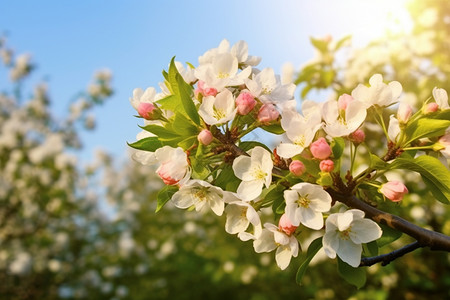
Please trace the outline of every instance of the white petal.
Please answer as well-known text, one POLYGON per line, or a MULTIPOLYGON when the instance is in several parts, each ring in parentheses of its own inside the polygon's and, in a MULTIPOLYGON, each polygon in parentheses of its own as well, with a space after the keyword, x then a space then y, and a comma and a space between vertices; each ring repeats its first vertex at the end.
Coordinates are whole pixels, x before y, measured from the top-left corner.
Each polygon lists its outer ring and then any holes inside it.
POLYGON ((339 247, 337 251, 336 251, 338 256, 345 262, 351 266, 355 268, 359 266, 361 260, 362 246, 361 244, 355 244, 350 240, 339 240, 339 247))
POLYGON ((233 161, 233 166, 232 166, 234 173, 239 179, 249 181, 247 180, 252 180, 253 178, 249 172, 250 169, 251 171, 252 162, 250 157, 243 155, 242 155, 238 157, 233 161))
POLYGON ((175 206, 179 208, 184 209, 188 208, 194 205, 193 196, 192 198, 190 189, 188 190, 181 189, 175 193, 172 197, 171 201, 173 202, 175 206))
POLYGON ((301 222, 303 225, 312 229, 318 230, 322 228, 324 223, 322 213, 318 212, 314 212, 312 209, 308 208, 301 208, 303 209, 299 209, 299 210, 301 214, 301 222))
POLYGON ((277 246, 275 243, 274 239, 273 234, 272 232, 266 229, 264 229, 261 234, 259 238, 253 242, 253 245, 255 252, 260 253, 273 251, 277 246))
POLYGON ((280 157, 285 158, 291 158, 296 155, 301 153, 304 149, 304 147, 290 143, 281 143, 277 148, 277 153, 280 157))
POLYGON ((249 222, 247 219, 242 217, 241 214, 243 210, 244 209, 240 206, 231 204, 225 208, 225 212, 227 216, 226 221, 225 228, 226 232, 230 233, 231 234, 236 234, 236 233, 245 231, 248 228, 249 222))
POLYGON ((242 181, 238 187, 237 192, 238 196, 244 201, 250 201, 255 199, 261 194, 263 186, 263 182, 259 180, 254 180, 250 181, 242 181))
POLYGON ((368 219, 361 219, 359 220, 355 220, 352 224, 352 228, 350 232, 350 237, 353 242, 358 243, 367 243, 375 240, 381 237, 382 231, 379 225, 373 221, 368 219))
POLYGON ((286 269, 288 267, 291 260, 292 254, 289 246, 279 246, 276 252, 275 259, 276 257, 276 262, 279 268, 282 270, 286 269))
MULTIPOLYGON (((329 258, 334 259, 336 256, 336 252, 339 248, 339 239, 336 232, 326 232, 323 238, 322 242, 324 250, 326 254, 329 258)), ((328 226, 328 221, 327 224, 328 226)))

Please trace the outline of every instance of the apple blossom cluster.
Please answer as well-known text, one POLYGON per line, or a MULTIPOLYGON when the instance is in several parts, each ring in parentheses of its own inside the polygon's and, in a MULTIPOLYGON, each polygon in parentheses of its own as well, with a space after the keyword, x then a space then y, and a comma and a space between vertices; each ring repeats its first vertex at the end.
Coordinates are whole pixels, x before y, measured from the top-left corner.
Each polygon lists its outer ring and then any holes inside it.
MULTIPOLYGON (((199 59, 196 67, 188 63, 186 67, 173 59, 167 72, 163 70, 164 82, 160 84, 161 92, 152 87, 134 90, 130 102, 144 122, 136 142, 129 145, 136 149, 133 158, 145 165, 156 164, 156 172, 166 185, 158 195, 158 212, 169 200, 180 209, 211 210, 218 216, 226 215, 225 231, 244 241, 252 241, 256 253, 275 251, 276 264, 282 269, 287 268, 292 258, 298 256, 305 229, 321 232, 320 244, 329 258, 338 258, 352 267, 360 266, 364 243, 372 243, 382 236, 383 230, 375 221, 365 217, 364 211, 350 207, 343 199, 355 196, 368 201, 378 198, 399 203, 409 191, 401 181, 387 182, 383 174, 392 169, 411 169, 420 173, 432 164, 434 171, 423 175, 440 189, 448 190, 432 176, 448 170, 439 160, 419 154, 429 151, 435 151, 449 157, 449 110, 447 92, 437 87, 421 109, 414 113, 407 103, 401 101, 402 85, 396 81, 385 83, 380 73, 373 75, 367 84, 359 84, 352 92, 321 103, 304 100, 298 113, 294 95, 296 85, 283 83, 272 68, 257 69, 261 58, 249 55, 247 43, 241 40, 232 46, 224 39, 218 47, 205 52, 199 59), (257 129, 281 136, 283 141, 271 149, 261 141, 252 141, 248 134, 257 129), (386 150, 384 155, 368 147, 366 130, 376 127, 385 141, 386 150), (366 159, 361 168, 354 168, 355 157, 366 159), (385 114, 390 112, 389 125, 385 124, 385 114)), ((445 203, 449 199, 444 195, 437 200, 445 203)))

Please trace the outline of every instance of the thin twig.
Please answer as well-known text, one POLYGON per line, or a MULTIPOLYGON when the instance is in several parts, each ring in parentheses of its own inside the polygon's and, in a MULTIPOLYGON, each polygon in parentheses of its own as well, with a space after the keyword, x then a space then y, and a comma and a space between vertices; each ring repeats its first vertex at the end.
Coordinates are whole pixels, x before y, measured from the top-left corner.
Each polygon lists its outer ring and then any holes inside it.
POLYGON ((414 242, 403 247, 399 249, 393 251, 389 253, 373 257, 366 257, 361 259, 360 267, 361 266, 371 266, 377 263, 381 262, 381 265, 384 266, 388 265, 390 262, 402 256, 419 248, 424 247, 417 241, 414 242))

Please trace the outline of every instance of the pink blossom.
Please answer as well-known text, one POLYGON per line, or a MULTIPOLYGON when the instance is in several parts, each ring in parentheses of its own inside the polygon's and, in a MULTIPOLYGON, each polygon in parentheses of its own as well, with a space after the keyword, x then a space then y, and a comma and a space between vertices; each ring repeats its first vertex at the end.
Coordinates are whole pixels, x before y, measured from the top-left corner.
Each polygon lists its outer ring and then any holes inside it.
POLYGON ((195 91, 196 95, 201 94, 205 97, 210 96, 216 96, 218 92, 216 88, 207 87, 205 86, 205 82, 200 80, 198 83, 197 89, 195 91))
POLYGON ((208 145, 212 142, 213 138, 213 137, 212 133, 208 130, 207 129, 203 129, 198 135, 197 137, 198 141, 204 145, 208 145))
POLYGON ((398 121, 402 124, 406 124, 410 118, 412 114, 412 108, 409 104, 405 103, 400 103, 397 113, 397 117, 398 121))
POLYGON ((310 145, 310 150, 315 159, 319 159, 321 160, 326 159, 330 156, 332 152, 331 148, 327 142, 326 142, 325 138, 321 137, 310 145))
POLYGON ((294 233, 298 226, 294 226, 288 218, 286 214, 283 214, 280 219, 279 222, 279 229, 285 233, 289 236, 290 236, 294 233))
POLYGON ((332 160, 326 159, 328 160, 323 160, 321 161, 319 166, 321 171, 324 172, 329 172, 333 171, 334 167, 334 162, 332 160))
POLYGON ((237 110, 238 114, 243 115, 247 115, 254 108, 256 104, 256 101, 250 92, 243 92, 241 93, 240 93, 236 100, 237 110))
POLYGON ((379 190, 385 197, 394 202, 396 202, 401 201, 406 193, 408 193, 408 190, 404 184, 398 181, 391 181, 382 185, 380 189, 379 190))
POLYGON ((349 103, 355 99, 351 96, 352 95, 344 94, 340 96, 338 100, 338 106, 339 110, 346 110, 349 103))
POLYGON ((279 113, 277 109, 276 110, 275 105, 268 103, 264 104, 263 104, 258 113, 258 115, 257 117, 259 122, 264 123, 270 123, 270 122, 275 120, 278 119, 279 115, 279 113))
POLYGON ((352 142, 356 144, 361 144, 365 139, 365 134, 363 130, 359 129, 356 130, 356 131, 351 134, 350 135, 349 137, 352 142))
POLYGON ((154 104, 153 103, 145 102, 140 102, 137 110, 139 115, 145 119, 150 120, 154 120, 155 118, 155 112, 156 108, 154 104))
POLYGON ((432 103, 428 103, 425 107, 424 105, 423 112, 425 114, 427 114, 435 112, 439 109, 439 105, 437 103, 433 102, 432 103))
POLYGON ((306 168, 302 161, 296 160, 294 160, 290 163, 289 168, 290 172, 294 174, 296 176, 301 176, 306 170, 306 168))

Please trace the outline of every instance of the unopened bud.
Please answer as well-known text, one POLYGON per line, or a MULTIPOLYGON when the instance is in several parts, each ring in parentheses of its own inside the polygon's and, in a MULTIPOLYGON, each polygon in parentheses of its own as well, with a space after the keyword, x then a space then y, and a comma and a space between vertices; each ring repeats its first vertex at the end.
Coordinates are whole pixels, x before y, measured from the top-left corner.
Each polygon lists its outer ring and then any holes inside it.
POLYGON ((149 120, 153 120, 156 119, 155 113, 157 109, 156 110, 156 106, 152 103, 146 102, 141 102, 139 105, 137 110, 139 115, 145 119, 149 120))
POLYGON ((213 138, 213 137, 212 133, 208 130, 207 129, 203 129, 198 135, 197 137, 198 141, 204 145, 208 145, 212 142, 213 138))
POLYGON ((365 138, 365 134, 363 130, 359 129, 357 129, 357 130, 352 133, 351 133, 349 137, 351 142, 358 145, 364 142, 365 138))
POLYGON ((439 105, 437 103, 433 102, 432 103, 428 103, 428 104, 424 106, 422 110, 424 114, 427 114, 435 112, 439 109, 439 105))
POLYGON ((410 118, 412 114, 412 107, 407 103, 401 102, 403 103, 400 103, 397 113, 397 118, 400 124, 406 124, 410 118))
POLYGON ((331 148, 327 142, 326 142, 325 138, 322 137, 310 145, 310 150, 315 159, 319 159, 321 160, 326 159, 330 156, 332 152, 331 148))
POLYGON ((236 100, 237 112, 241 115, 247 115, 254 108, 256 104, 256 101, 250 92, 243 92, 241 93, 240 93, 236 100))
POLYGON ((296 160, 294 160, 290 163, 289 168, 290 172, 296 176, 301 176, 306 170, 306 168, 302 161, 296 160))
POLYGON ((278 111, 273 104, 263 104, 258 113, 258 115, 257 117, 259 122, 264 123, 269 123, 273 121, 278 119, 279 115, 279 113, 278 111))
POLYGON ((289 236, 293 234, 297 228, 297 226, 292 225, 291 221, 289 219, 286 214, 283 214, 280 219, 279 222, 279 229, 284 232, 289 236))
POLYGON ((331 160, 322 160, 320 163, 319 167, 322 172, 328 172, 328 173, 333 171, 334 167, 334 162, 331 160))

